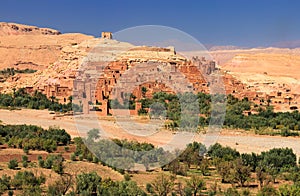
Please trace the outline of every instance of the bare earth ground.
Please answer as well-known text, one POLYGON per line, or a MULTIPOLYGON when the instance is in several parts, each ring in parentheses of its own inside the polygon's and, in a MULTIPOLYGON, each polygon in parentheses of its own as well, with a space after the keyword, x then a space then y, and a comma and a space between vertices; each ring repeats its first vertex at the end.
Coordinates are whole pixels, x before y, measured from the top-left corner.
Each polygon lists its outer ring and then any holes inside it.
POLYGON ((73 117, 53 117, 56 115, 50 113, 48 110, 34 110, 24 109, 22 110, 11 110, 13 111, 5 110, 0 110, 0 120, 5 124, 29 124, 36 125, 40 126, 44 128, 49 128, 49 126, 58 126, 68 131, 69 134, 73 136, 77 136, 76 126, 75 125, 73 119, 73 117))
MULTIPOLYGON (((218 143, 235 148, 242 153, 246 152, 247 153, 254 152, 258 153, 276 147, 288 147, 294 150, 298 157, 300 157, 300 137, 286 137, 274 136, 256 135, 245 131, 231 130, 225 130, 223 129, 217 139, 218 143)), ((79 136, 73 116, 61 117, 57 117, 53 118, 55 114, 51 114, 46 110, 32 110, 25 109, 21 110, 16 110, 12 111, 6 110, 0 110, 0 120, 5 124, 31 124, 41 126, 44 128, 48 128, 50 126, 58 126, 64 129, 73 137, 79 136)), ((120 128, 120 126, 110 118, 104 119, 98 121, 105 133, 109 137, 142 141, 152 143, 155 145, 162 146, 173 139, 174 146, 175 145, 183 142, 179 140, 185 140, 184 137, 189 138, 188 135, 180 135, 180 138, 174 139, 174 134, 170 131, 159 131, 146 137, 140 135, 140 133, 135 134, 133 133, 129 133, 120 128)), ((195 140, 200 142, 204 140, 206 135, 196 135, 195 140)), ((84 120, 85 124, 89 127, 90 121, 88 120, 84 120)))
MULTIPOLYGON (((83 172, 95 172, 99 175, 104 179, 108 179, 109 178, 115 181, 120 181, 124 179, 123 175, 117 172, 106 166, 104 166, 100 164, 93 164, 85 162, 79 161, 74 162, 68 161, 64 164, 65 168, 64 171, 69 174, 70 174, 74 176, 83 172)), ((1 161, 0 166, 1 170, 0 171, 0 176, 4 175, 5 174, 13 178, 14 174, 15 176, 18 171, 30 171, 34 173, 34 174, 38 176, 43 175, 46 177, 46 182, 44 186, 42 187, 46 187, 52 184, 56 181, 60 179, 59 175, 52 170, 50 169, 41 168, 37 166, 37 162, 31 162, 29 163, 33 165, 28 168, 24 168, 20 166, 22 165, 19 162, 19 169, 15 170, 9 169, 7 167, 7 163, 1 161)), ((15 194, 21 194, 21 192, 17 190, 16 189, 15 194)))

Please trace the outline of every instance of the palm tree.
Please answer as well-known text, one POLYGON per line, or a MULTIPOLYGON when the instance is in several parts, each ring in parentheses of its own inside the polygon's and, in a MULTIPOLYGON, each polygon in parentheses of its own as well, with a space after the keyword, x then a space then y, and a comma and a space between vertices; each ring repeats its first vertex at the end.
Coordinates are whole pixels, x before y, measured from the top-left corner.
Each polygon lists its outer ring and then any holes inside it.
POLYGON ((15 107, 15 102, 16 92, 16 88, 11 89, 13 90, 13 104, 15 107))
POLYGON ((290 97, 288 97, 289 102, 289 106, 290 105, 292 98, 290 97))
POLYGON ((72 103, 73 98, 72 95, 68 97, 69 102, 72 103))
POLYGON ((270 105, 271 101, 271 99, 267 99, 268 107, 270 105))
POLYGON ((52 102, 53 104, 56 97, 52 95, 50 98, 52 102))
POLYGON ((13 90, 13 94, 15 97, 16 88, 15 87, 11 90, 13 90))
POLYGON ((142 95, 144 99, 147 91, 147 88, 143 86, 141 89, 142 95))
POLYGON ((135 101, 135 100, 137 97, 133 94, 131 92, 130 96, 130 100, 135 101))

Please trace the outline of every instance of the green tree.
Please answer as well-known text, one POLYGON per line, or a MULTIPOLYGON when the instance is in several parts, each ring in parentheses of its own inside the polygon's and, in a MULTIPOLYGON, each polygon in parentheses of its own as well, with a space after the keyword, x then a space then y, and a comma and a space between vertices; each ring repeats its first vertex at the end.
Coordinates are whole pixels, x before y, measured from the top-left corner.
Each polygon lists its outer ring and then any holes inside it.
POLYGON ((272 176, 273 180, 274 183, 275 181, 277 176, 283 168, 292 168, 296 166, 296 155, 294 154, 292 149, 286 148, 274 148, 266 152, 262 152, 261 155, 261 160, 259 163, 262 168, 272 176))
POLYGON ((271 181, 271 177, 269 175, 265 170, 265 169, 261 167, 257 167, 255 172, 256 174, 256 179, 258 180, 260 188, 264 187, 262 186, 267 186, 271 181))
POLYGON ((5 173, 0 179, 0 194, 3 194, 5 191, 10 189, 11 185, 11 177, 6 175, 5 173))
POLYGON ((260 158, 257 154, 253 153, 249 154, 242 154, 241 156, 243 164, 247 166, 250 166, 252 171, 255 171, 257 166, 258 166, 258 161, 259 163, 260 158))
POLYGON ((187 187, 191 189, 192 191, 194 196, 196 196, 202 192, 200 191, 206 188, 205 186, 205 183, 203 179, 199 176, 194 175, 188 180, 187 181, 187 187))
POLYGON ((181 161, 187 164, 190 169, 191 164, 196 165, 200 165, 203 159, 204 159, 204 155, 206 152, 207 151, 205 146, 202 144, 197 142, 193 142, 193 143, 188 144, 186 149, 180 154, 179 159, 181 161))
POLYGON ((93 141, 100 138, 99 131, 99 129, 92 129, 88 131, 87 136, 87 141, 93 141))
POLYGON ((212 157, 213 158, 220 158, 225 160, 226 161, 231 161, 239 157, 240 157, 240 153, 234 149, 233 149, 229 147, 224 147, 217 143, 215 144, 209 148, 208 153, 208 155, 212 157))
POLYGON ((220 161, 217 165, 216 167, 218 172, 220 175, 222 179, 222 183, 227 182, 232 182, 232 171, 231 171, 233 167, 232 163, 231 162, 219 160, 220 161))
POLYGON ((93 172, 91 173, 84 173, 77 175, 76 180, 76 193, 79 194, 85 193, 89 195, 91 195, 95 194, 98 188, 99 185, 100 187, 101 179, 101 178, 97 173, 93 172))
POLYGON ((68 174, 62 174, 64 175, 60 175, 60 178, 52 184, 51 184, 48 186, 47 195, 52 196, 65 195, 73 185, 74 184, 72 175, 68 174))
POLYGON ((229 182, 233 184, 236 183, 241 186, 244 186, 245 182, 249 180, 251 175, 251 170, 250 166, 247 166, 243 165, 242 160, 239 158, 232 162, 226 161, 221 161, 217 166, 217 170, 219 174, 220 174, 222 178, 222 182, 229 182))
POLYGON ((166 174, 162 174, 158 176, 151 184, 153 187, 153 189, 158 196, 166 196, 172 191, 174 184, 174 178, 173 180, 171 176, 164 175, 166 174))
POLYGON ((247 166, 243 165, 242 161, 239 157, 239 159, 235 160, 233 164, 233 168, 232 172, 234 182, 236 182, 241 186, 243 187, 245 183, 245 182, 249 180, 251 175, 251 170, 250 166, 247 166))
POLYGON ((41 195, 42 190, 40 186, 45 183, 46 178, 42 175, 38 177, 33 174, 33 173, 29 171, 25 171, 23 172, 19 171, 14 177, 13 181, 12 179, 12 184, 15 188, 19 190, 20 188, 22 191, 22 195, 33 195, 31 196, 37 195, 41 195))
POLYGON ((57 173, 59 174, 63 174, 64 172, 64 168, 63 163, 64 159, 61 154, 60 155, 56 155, 53 161, 52 170, 57 173))

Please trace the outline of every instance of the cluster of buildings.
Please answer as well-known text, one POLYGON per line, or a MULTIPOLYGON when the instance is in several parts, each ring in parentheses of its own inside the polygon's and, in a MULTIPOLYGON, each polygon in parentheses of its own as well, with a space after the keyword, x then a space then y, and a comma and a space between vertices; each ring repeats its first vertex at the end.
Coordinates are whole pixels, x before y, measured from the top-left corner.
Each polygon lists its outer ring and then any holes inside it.
POLYGON ((200 92, 209 93, 209 83, 205 77, 211 74, 216 70, 216 66, 213 61, 209 61, 204 58, 195 57, 190 61, 177 54, 173 48, 140 47, 131 49, 127 53, 120 56, 115 61, 107 62, 99 62, 98 64, 94 62, 90 62, 88 73, 86 70, 78 71, 78 76, 74 81, 73 92, 74 100, 80 100, 86 113, 95 108, 100 115, 104 116, 110 114, 109 100, 117 100, 121 105, 127 99, 134 97, 135 109, 130 114, 136 114, 141 107, 139 100, 146 97, 150 98, 154 92, 178 93, 183 92, 200 92), (141 57, 137 57, 131 56, 137 53, 145 54, 141 57))
MULTIPOLYGON (((71 75, 61 80, 59 84, 49 84, 38 88, 39 91, 47 95, 47 97, 54 97, 62 103, 67 103, 71 95, 75 103, 82 105, 84 113, 88 113, 92 110, 96 110, 99 115, 105 116, 112 113, 109 104, 110 100, 117 100, 121 104, 127 99, 134 98, 136 108, 129 112, 135 115, 142 106, 139 100, 146 97, 150 98, 154 92, 178 93, 183 92, 198 92, 209 93, 212 86, 216 79, 213 75, 218 69, 215 62, 208 60, 204 57, 194 57, 190 60, 178 55, 172 47, 165 48, 149 47, 143 47, 130 48, 126 53, 120 55, 112 61, 93 61, 87 62, 84 69, 79 69, 75 75, 71 75)), ((271 93, 261 92, 252 86, 247 86, 233 77, 232 75, 226 73, 222 73, 221 83, 224 85, 226 94, 231 94, 241 99, 246 97, 251 101, 259 105, 274 105, 275 109, 283 105, 290 110, 297 110, 296 94, 292 93, 289 87, 283 84, 275 88, 271 93)), ((111 32, 102 32, 102 38, 109 40, 113 38, 111 32)), ((34 87, 27 87, 26 89, 29 93, 34 91, 34 87)), ((104 49, 109 51, 113 49, 108 47, 104 49)))
MULTIPOLYGON (((240 99, 246 98, 250 101, 258 105, 273 106, 275 111, 291 111, 298 110, 299 104, 299 100, 300 96, 296 92, 292 92, 291 87, 286 84, 275 84, 272 82, 266 82, 262 84, 246 85, 235 79, 230 75, 225 73, 224 78, 226 89, 226 94, 231 94, 240 99), (265 87, 265 90, 260 89, 265 87)), ((253 111, 252 110, 252 114, 257 112, 253 111)))

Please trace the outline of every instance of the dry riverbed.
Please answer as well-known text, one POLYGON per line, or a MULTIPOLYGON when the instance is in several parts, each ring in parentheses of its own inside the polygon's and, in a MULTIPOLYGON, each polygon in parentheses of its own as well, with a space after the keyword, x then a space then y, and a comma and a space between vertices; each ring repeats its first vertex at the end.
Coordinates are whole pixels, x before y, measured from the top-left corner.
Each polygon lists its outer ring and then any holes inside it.
MULTIPOLYGON (((221 144, 235 148, 240 152, 254 152, 258 153, 275 147, 288 147, 294 150, 298 157, 300 156, 300 137, 285 137, 275 136, 257 135, 243 131, 229 130, 222 130, 218 136, 216 141, 221 144)), ((64 129, 73 137, 79 136, 80 135, 77 129, 78 123, 79 121, 74 119, 74 116, 56 117, 47 110, 32 110, 25 109, 21 110, 15 110, 11 111, 7 110, 0 110, 0 119, 3 124, 28 124, 37 125, 47 129, 50 126, 58 126, 64 129)), ((112 117, 108 118, 102 118, 98 120, 98 124, 100 124, 102 129, 105 130, 105 134, 109 137, 124 139, 130 139, 152 143, 155 145, 162 146, 171 142, 172 141, 175 145, 183 136, 190 140, 189 136, 182 135, 175 141, 173 132, 161 130, 143 137, 140 133, 135 133, 122 129, 120 125, 114 121, 112 117)), ((205 135, 196 135, 193 139, 200 142, 205 139, 205 135)), ((85 124, 87 127, 91 124, 89 119, 81 119, 80 124, 85 124)))

